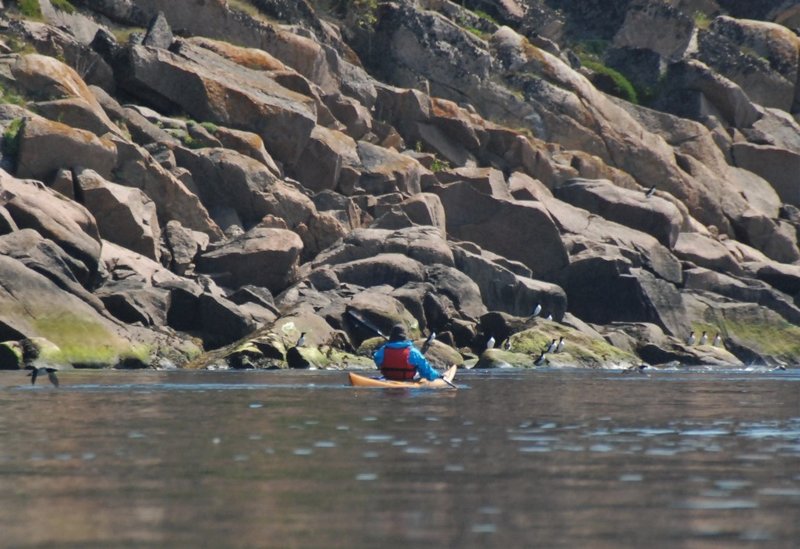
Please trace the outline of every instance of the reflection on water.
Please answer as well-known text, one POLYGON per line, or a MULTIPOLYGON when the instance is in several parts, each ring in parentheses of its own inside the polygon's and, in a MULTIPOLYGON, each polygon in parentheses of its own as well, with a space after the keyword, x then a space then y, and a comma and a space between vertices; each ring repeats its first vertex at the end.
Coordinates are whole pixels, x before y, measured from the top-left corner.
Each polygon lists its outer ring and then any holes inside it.
POLYGON ((64 372, 61 390, 30 385, 22 372, 0 372, 0 544, 5 547, 552 547, 641 547, 647 545, 701 547, 796 547, 800 527, 800 372, 678 370, 631 377, 613 371, 563 371, 460 372, 461 391, 407 391, 349 388, 342 372, 64 372))

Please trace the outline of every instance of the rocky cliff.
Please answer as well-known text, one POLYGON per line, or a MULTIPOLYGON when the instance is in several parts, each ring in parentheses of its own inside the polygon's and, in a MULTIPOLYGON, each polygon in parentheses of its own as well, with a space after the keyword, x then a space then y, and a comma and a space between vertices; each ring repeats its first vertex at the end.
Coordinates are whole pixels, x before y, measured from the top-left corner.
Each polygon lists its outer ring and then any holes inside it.
POLYGON ((0 342, 0 369, 24 365, 23 338, 39 344, 41 360, 79 367, 370 367, 367 352, 394 323, 403 322, 414 335, 438 334, 428 354, 435 365, 532 366, 549 344, 563 337, 566 345, 543 356, 537 364, 607 366, 639 364, 795 364, 800 353, 800 11, 793 1, 653 0, 576 1, 570 0, 291 0, 4 0, 0 24, 0 342))

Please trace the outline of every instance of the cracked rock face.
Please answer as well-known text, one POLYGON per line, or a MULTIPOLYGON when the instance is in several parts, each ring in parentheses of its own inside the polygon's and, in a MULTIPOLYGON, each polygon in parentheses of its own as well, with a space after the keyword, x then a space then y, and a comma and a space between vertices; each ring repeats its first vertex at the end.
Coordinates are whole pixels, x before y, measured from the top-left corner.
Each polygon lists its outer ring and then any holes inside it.
POLYGON ((200 346, 233 367, 301 367, 367 363, 375 334, 357 315, 384 330, 401 321, 413 335, 437 331, 436 355, 460 363, 483 351, 491 329, 502 331, 512 348, 479 364, 533 363, 530 346, 565 330, 576 351, 565 359, 593 365, 599 344, 610 362, 782 360, 781 352, 748 336, 761 330, 795 338, 800 195, 791 169, 800 154, 800 42, 791 25, 800 25, 800 13, 792 6, 725 0, 707 2, 494 0, 473 11, 468 3, 398 0, 361 13, 348 4, 321 18, 309 1, 259 0, 262 18, 237 11, 221 0, 190 4, 166 0, 88 1, 77 14, 45 14, 45 22, 3 20, 9 40, 38 51, 9 55, 0 63, 2 148, 0 179, 0 266, 14 282, 0 284, 0 341, 41 337, 60 349, 70 331, 46 319, 46 304, 91 324, 84 346, 108 367, 142 344, 180 364, 200 346), (727 331, 731 354, 687 347, 686 332, 727 331), (119 25, 146 30, 118 42, 119 25), (101 353, 104 337, 114 352, 101 353))

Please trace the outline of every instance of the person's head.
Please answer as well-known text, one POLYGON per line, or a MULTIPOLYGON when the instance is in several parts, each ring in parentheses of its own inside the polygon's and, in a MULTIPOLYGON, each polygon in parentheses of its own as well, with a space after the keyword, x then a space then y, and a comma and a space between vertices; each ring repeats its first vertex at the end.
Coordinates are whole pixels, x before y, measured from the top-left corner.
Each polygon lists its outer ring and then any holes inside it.
POLYGON ((405 326, 402 324, 397 324, 392 327, 390 334, 389 341, 395 342, 396 341, 406 341, 407 337, 405 326))

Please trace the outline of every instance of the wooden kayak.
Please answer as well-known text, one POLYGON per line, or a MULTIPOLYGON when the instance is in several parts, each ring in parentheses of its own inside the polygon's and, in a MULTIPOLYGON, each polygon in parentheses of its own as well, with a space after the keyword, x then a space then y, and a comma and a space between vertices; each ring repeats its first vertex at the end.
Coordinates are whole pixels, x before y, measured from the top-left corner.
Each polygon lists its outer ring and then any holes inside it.
POLYGON ((438 379, 431 381, 426 380, 410 381, 395 381, 382 379, 378 379, 349 372, 349 380, 351 385, 357 387, 386 388, 401 388, 424 389, 449 389, 456 388, 448 383, 453 381, 458 367, 454 365, 443 373, 443 379, 438 379))

